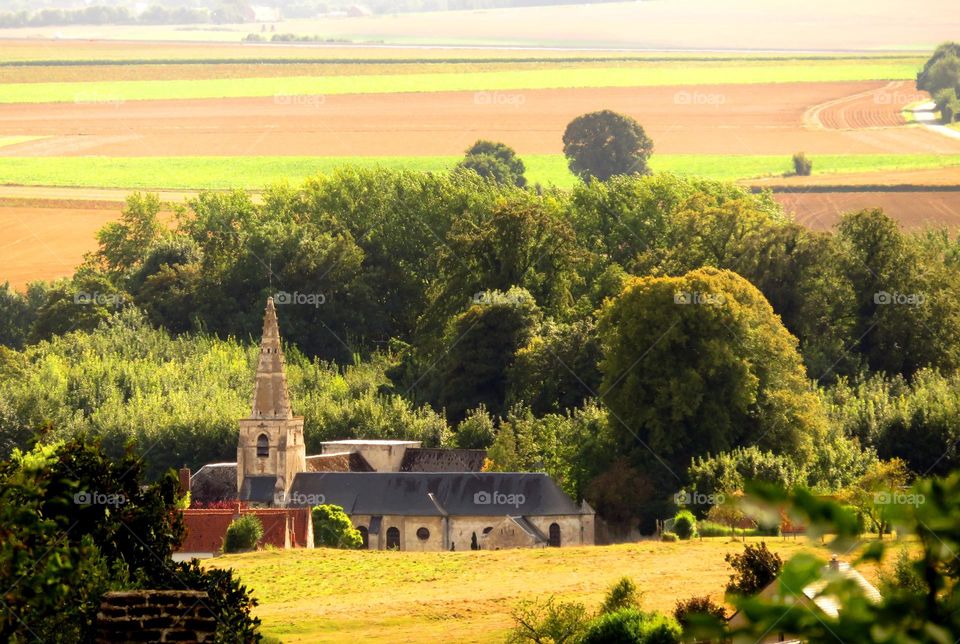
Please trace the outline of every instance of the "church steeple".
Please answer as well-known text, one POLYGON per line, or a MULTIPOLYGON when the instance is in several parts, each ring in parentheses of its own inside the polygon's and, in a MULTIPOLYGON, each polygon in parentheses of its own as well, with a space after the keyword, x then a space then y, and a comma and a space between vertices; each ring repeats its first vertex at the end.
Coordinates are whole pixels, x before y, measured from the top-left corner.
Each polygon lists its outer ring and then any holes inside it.
POLYGON ((251 419, 293 419, 290 405, 277 317, 272 296, 267 301, 264 318, 259 358, 256 375, 251 419))

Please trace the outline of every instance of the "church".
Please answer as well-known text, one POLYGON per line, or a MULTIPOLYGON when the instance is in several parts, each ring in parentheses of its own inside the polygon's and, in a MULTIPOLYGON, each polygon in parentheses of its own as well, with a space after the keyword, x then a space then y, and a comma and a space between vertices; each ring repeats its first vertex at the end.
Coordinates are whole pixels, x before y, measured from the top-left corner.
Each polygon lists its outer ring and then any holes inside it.
POLYGON ((251 413, 240 421, 236 463, 206 464, 189 479, 192 500, 203 502, 241 500, 252 506, 287 508, 332 504, 342 507, 361 534, 365 548, 431 551, 593 545, 595 512, 587 503, 577 504, 545 473, 484 473, 485 451, 422 447, 419 441, 387 440, 341 440, 322 443, 321 454, 306 456, 303 418, 292 415, 276 311, 272 297, 267 300, 251 413))

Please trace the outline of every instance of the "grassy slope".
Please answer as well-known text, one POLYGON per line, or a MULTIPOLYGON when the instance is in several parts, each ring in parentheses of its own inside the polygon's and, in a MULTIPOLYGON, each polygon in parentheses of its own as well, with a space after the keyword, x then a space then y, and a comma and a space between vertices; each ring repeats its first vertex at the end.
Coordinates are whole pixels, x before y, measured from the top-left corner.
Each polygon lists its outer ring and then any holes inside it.
POLYGON ((908 62, 860 62, 826 59, 818 61, 781 61, 766 63, 735 61, 720 63, 651 63, 645 66, 570 68, 458 73, 381 74, 329 76, 295 76, 267 78, 36 83, 7 83, 0 95, 0 103, 15 103, 181 99, 270 96, 280 94, 331 94, 454 91, 495 91, 533 89, 591 87, 628 87, 670 85, 698 85, 724 83, 757 83, 912 79, 917 66, 908 62))
MULTIPOLYGON (((243 188, 258 189, 270 184, 285 181, 296 183, 317 173, 327 173, 344 164, 424 171, 445 171, 458 162, 460 157, 437 156, 433 157, 140 157, 128 158, 106 157, 0 157, 0 184, 82 187, 201 189, 243 188)), ((791 168, 790 157, 773 155, 654 155, 651 161, 653 169, 724 180, 735 180, 782 174, 791 168)), ((960 165, 960 155, 819 155, 813 157, 815 174, 921 169, 960 165)), ((575 182, 562 155, 523 155, 529 181, 568 187, 575 182)))
MULTIPOLYGON (((510 611, 518 601, 548 594, 585 603, 590 611, 598 606, 606 589, 622 576, 630 576, 644 593, 643 603, 646 609, 670 611, 677 599, 706 594, 720 601, 730 570, 723 555, 740 550, 742 545, 721 538, 673 544, 655 542, 588 548, 441 553, 353 552, 322 550, 273 551, 217 558, 207 565, 233 568, 261 602, 255 613, 263 620, 265 633, 287 642, 310 641, 416 641, 485 642, 502 641, 511 624, 510 611)), ((772 538, 767 544, 785 559, 801 551, 813 551, 823 559, 829 558, 826 549, 805 542, 772 538)), ((868 577, 876 580, 876 570, 863 570, 868 577)))

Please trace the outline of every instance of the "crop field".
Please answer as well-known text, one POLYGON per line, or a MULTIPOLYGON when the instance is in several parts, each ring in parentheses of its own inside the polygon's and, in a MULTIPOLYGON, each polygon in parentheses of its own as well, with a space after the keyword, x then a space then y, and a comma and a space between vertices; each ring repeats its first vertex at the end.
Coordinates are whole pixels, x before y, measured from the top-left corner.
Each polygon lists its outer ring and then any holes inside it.
MULTIPOLYGON (((133 189, 261 189, 271 184, 284 181, 295 184, 319 173, 328 174, 343 166, 371 167, 436 172, 450 171, 462 158, 458 156, 358 157, 0 157, 0 184, 77 187, 109 187, 133 189)), ((816 157, 817 180, 832 185, 845 182, 845 174, 883 182, 887 171, 937 170, 947 180, 960 177, 960 155, 825 155, 816 157)), ((739 181, 767 177, 783 177, 791 168, 790 157, 780 155, 677 155, 656 155, 651 162, 653 170, 714 179, 739 181)), ((524 155, 529 182, 568 188, 577 181, 562 155, 524 155)), ((786 182, 770 179, 771 184, 779 185, 786 182)))
MULTIPOLYGON (((362 641, 420 641, 502 642, 511 625, 510 612, 519 601, 551 594, 564 601, 579 601, 594 611, 608 588, 624 575, 630 577, 642 592, 642 605, 649 610, 672 611, 675 599, 706 594, 721 602, 730 570, 723 557, 744 547, 721 537, 685 543, 642 542, 637 544, 583 548, 434 553, 376 551, 294 550, 227 556, 208 561, 205 565, 233 568, 261 601, 256 613, 263 621, 263 633, 287 642, 362 641)), ((824 559, 830 558, 826 549, 799 541, 774 538, 766 543, 784 559, 800 552, 810 552, 824 559)), ((876 582, 879 571, 866 567, 863 574, 876 582)))

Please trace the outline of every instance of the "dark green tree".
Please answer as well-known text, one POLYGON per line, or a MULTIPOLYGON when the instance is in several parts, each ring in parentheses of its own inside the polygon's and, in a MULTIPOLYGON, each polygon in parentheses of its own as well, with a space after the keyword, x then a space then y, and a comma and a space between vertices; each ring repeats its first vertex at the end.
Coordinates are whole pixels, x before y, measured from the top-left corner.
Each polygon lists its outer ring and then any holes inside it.
POLYGON ((503 143, 484 140, 478 140, 465 152, 465 158, 457 167, 475 171, 481 176, 501 184, 518 186, 522 188, 526 185, 525 172, 525 166, 512 148, 503 143))
POLYGON ((653 150, 653 143, 647 136, 641 125, 631 117, 608 110, 604 110, 579 116, 568 124, 563 136, 563 149, 571 171, 585 181, 594 178, 604 181, 615 175, 644 174, 649 172, 647 162, 653 150))

